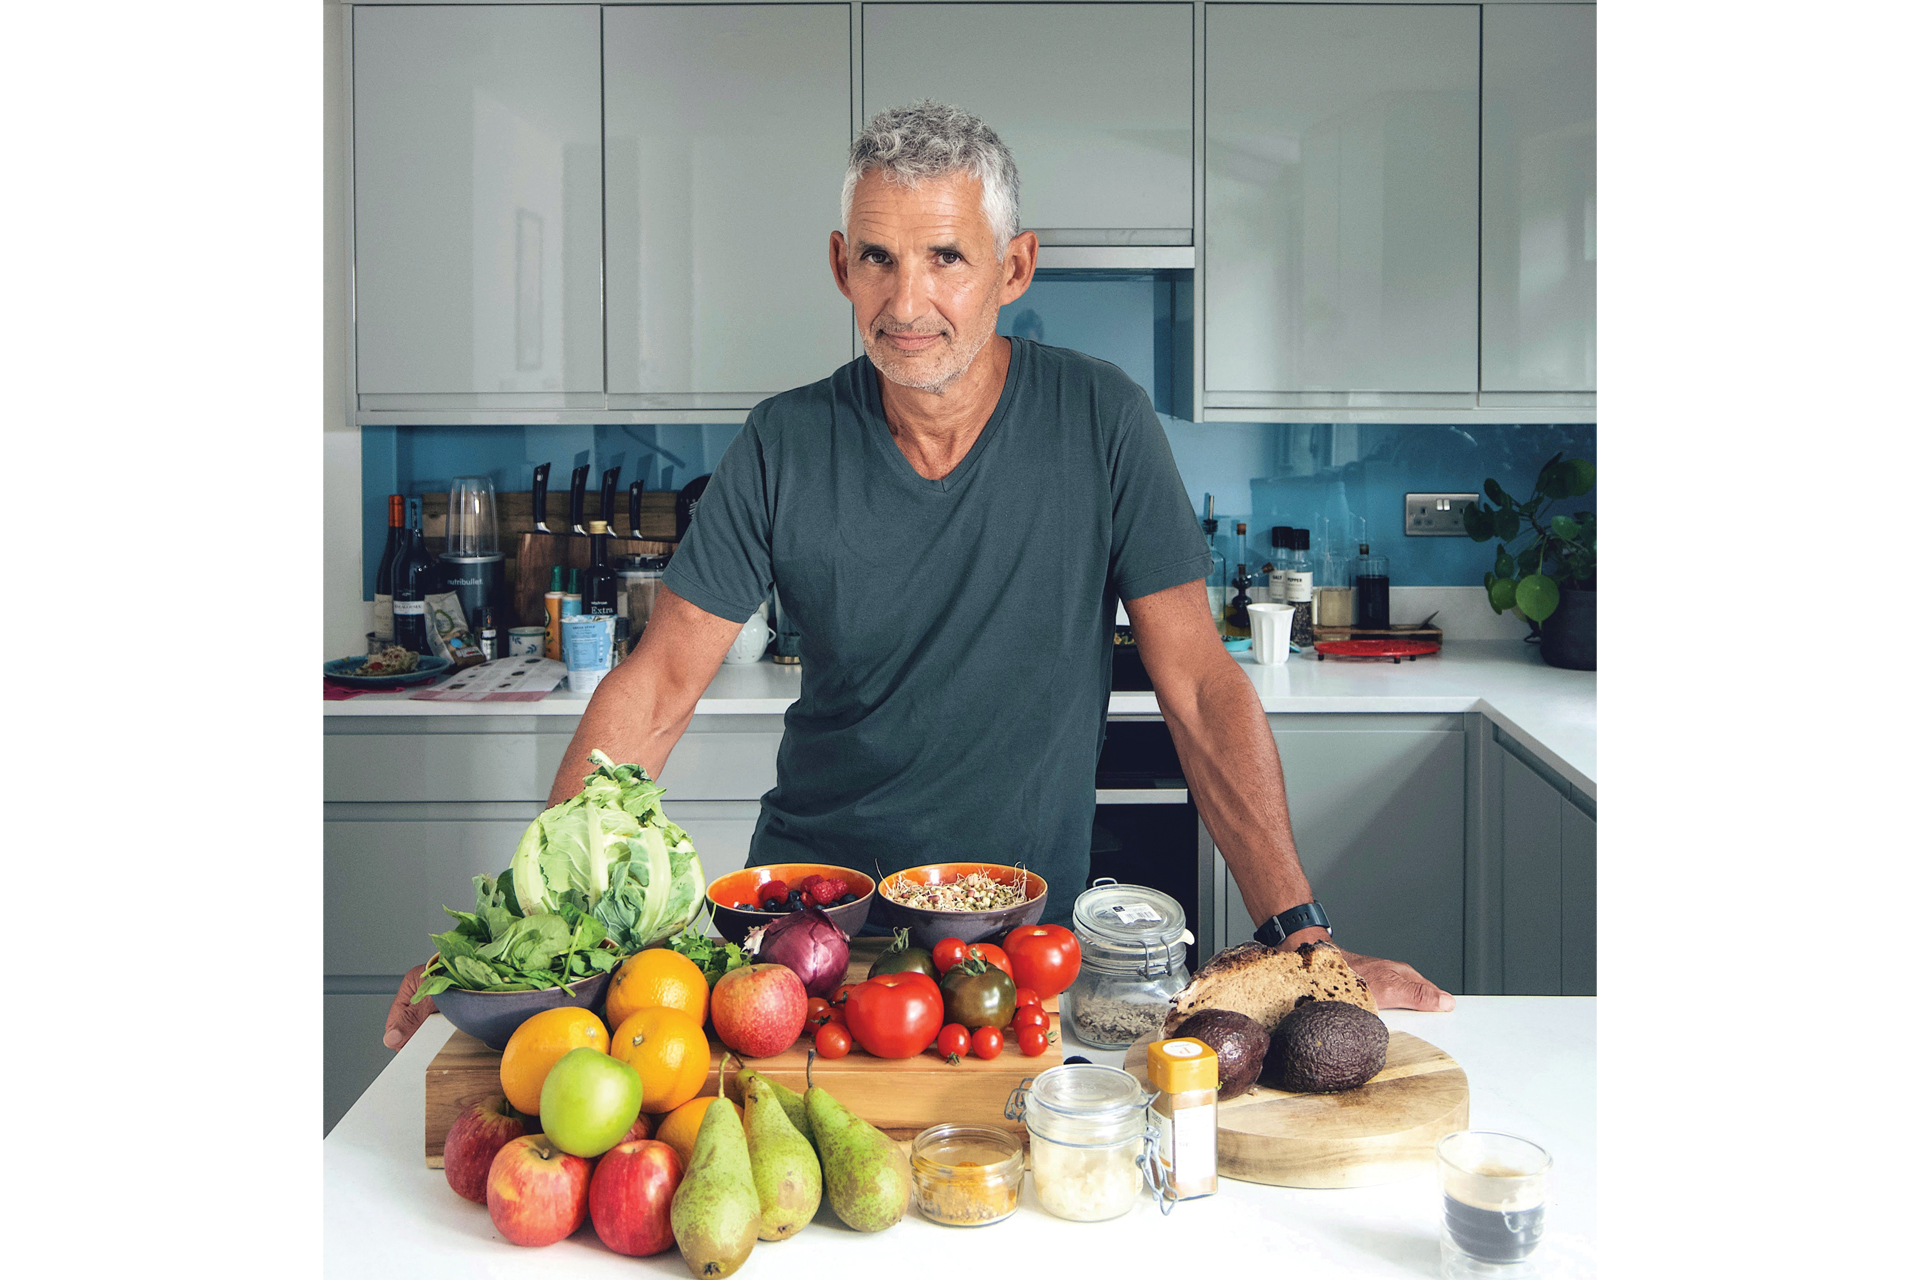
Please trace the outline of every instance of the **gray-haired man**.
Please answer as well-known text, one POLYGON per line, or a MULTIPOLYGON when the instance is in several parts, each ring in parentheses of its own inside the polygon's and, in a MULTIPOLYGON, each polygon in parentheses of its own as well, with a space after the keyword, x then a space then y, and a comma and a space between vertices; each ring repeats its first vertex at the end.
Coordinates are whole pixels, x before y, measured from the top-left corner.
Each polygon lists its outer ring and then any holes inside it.
MULTIPOLYGON (((714 473, 694 525, 673 559, 640 647, 596 689, 558 771, 549 804, 577 792, 593 747, 658 774, 740 627, 777 583, 803 638, 802 693, 787 714, 775 789, 764 798, 750 861, 822 861, 888 870, 947 860, 1023 861, 1051 882, 1047 919, 1064 920, 1088 872, 1096 760, 1104 732, 1116 601, 1122 599, 1196 803, 1254 917, 1291 947, 1329 936, 1312 921, 1312 893, 1294 850, 1277 750, 1252 685, 1218 641, 1202 584, 1210 560, 1149 396, 1113 365, 1075 352, 994 334, 998 310, 1026 292, 1039 254, 1035 236, 1018 231, 1018 176, 1010 153, 985 123, 955 108, 923 103, 877 114, 853 146, 828 259, 838 288, 851 300, 866 354, 823 380, 759 403, 714 473)), ((1347 953, 1384 1007, 1450 1008, 1453 1000, 1404 964, 1347 953)), ((423 1012, 402 997, 389 1020, 388 1044, 403 1043, 423 1012)))

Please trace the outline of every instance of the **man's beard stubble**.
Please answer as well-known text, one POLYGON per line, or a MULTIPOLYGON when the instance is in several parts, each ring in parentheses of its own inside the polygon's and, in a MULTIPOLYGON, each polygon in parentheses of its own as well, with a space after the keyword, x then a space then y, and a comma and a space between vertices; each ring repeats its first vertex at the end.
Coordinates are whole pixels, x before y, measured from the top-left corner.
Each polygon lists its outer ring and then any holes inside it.
POLYGON ((965 352, 949 345, 947 359, 928 365, 922 357, 903 357, 893 349, 880 343, 878 337, 862 332, 862 341, 870 360, 887 379, 899 385, 941 395, 969 369, 973 360, 995 334, 994 327, 990 324, 983 328, 981 337, 965 352))

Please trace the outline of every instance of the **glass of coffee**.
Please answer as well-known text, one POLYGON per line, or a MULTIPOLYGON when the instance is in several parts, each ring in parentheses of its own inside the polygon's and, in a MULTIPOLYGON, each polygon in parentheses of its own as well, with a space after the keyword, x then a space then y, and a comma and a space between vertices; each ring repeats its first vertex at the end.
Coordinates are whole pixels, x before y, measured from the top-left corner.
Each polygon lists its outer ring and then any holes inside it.
POLYGON ((1459 1131, 1442 1138, 1436 1146, 1437 1164, 1443 1194, 1442 1275, 1450 1280, 1461 1277, 1499 1277, 1503 1280, 1518 1280, 1535 1274, 1530 1259, 1542 1235, 1550 1190, 1551 1156, 1539 1145, 1511 1135, 1482 1131, 1459 1131))

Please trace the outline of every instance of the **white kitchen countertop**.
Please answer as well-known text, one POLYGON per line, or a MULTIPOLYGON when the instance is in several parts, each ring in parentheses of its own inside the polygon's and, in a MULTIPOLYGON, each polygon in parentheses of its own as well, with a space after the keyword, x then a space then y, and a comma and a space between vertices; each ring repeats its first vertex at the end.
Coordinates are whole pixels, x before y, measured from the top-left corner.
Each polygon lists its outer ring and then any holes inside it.
MULTIPOLYGON (((1481 713, 1588 797, 1597 800, 1596 674, 1547 667, 1536 650, 1515 641, 1450 641, 1439 655, 1401 663, 1351 662, 1294 654, 1287 663, 1263 667, 1238 654, 1268 713, 1481 713)), ((327 717, 396 716, 579 716, 588 699, 561 687, 537 702, 456 703, 412 700, 407 692, 377 693, 323 704, 327 717)), ((799 694, 800 668, 763 661, 741 665, 723 665, 696 707, 696 715, 781 715, 799 694)), ((1110 716, 1158 716, 1159 709, 1151 692, 1117 692, 1111 695, 1110 716)))
MULTIPOLYGON (((848 1231, 824 1208, 813 1224, 787 1241, 758 1244, 740 1277, 938 1275, 988 1267, 1018 1266, 1009 1260, 1069 1261, 1105 1275, 1187 1275, 1237 1261, 1320 1279, 1437 1276, 1441 1201, 1434 1178, 1418 1176, 1376 1187, 1302 1191, 1222 1179, 1216 1196, 1182 1203, 1164 1218, 1143 1193, 1130 1215, 1102 1224, 1065 1223, 1039 1209, 1029 1178, 1017 1213, 978 1238, 924 1221, 912 1208, 896 1227, 870 1236, 848 1231), (935 1256, 956 1258, 954 1265, 927 1270, 935 1256)), ((424 1070, 453 1028, 436 1014, 403 1049, 324 1141, 324 1257, 329 1274, 382 1276, 653 1275, 685 1278, 689 1273, 675 1249, 647 1259, 627 1259, 603 1248, 589 1227, 549 1248, 521 1249, 499 1238, 484 1207, 459 1198, 423 1159, 424 1070)), ((1595 1274, 1596 1203, 1595 1002, 1594 998, 1461 996, 1450 1013, 1384 1012, 1389 1027, 1419 1035, 1453 1055, 1469 1076, 1472 1127, 1510 1132, 1542 1144, 1554 1157, 1556 1186, 1544 1241, 1534 1257, 1544 1277, 1588 1277, 1595 1274)), ((1118 1065, 1124 1054, 1075 1047, 1068 1032, 1068 1051, 1118 1065)))

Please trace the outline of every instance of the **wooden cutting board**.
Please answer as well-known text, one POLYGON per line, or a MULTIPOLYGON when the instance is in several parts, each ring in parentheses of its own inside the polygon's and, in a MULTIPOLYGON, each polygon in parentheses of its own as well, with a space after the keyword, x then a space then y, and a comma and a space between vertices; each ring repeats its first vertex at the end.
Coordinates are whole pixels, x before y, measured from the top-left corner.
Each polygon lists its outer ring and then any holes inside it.
MULTIPOLYGON (((1042 1056, 1028 1058, 1011 1043, 991 1062, 969 1057, 950 1065, 930 1051, 908 1060, 874 1058, 858 1048, 840 1060, 815 1059, 812 1079, 866 1121, 897 1139, 909 1139, 934 1123, 986 1124, 1025 1137, 1024 1125, 1005 1114, 1010 1095, 1042 1071, 1062 1063, 1063 1054, 1057 1037, 1042 1056)), ((457 1030, 426 1068, 425 1149, 427 1167, 443 1168, 444 1136, 466 1106, 502 1092, 499 1079, 500 1052, 457 1030)), ((794 1046, 774 1057, 749 1060, 747 1066, 800 1093, 807 1089, 807 1053, 812 1037, 804 1034, 794 1046)), ((847 982, 864 979, 885 940, 856 939, 851 945, 847 982)), ((713 1054, 701 1096, 719 1093, 718 1069, 725 1049, 708 1029, 713 1054)), ((1044 1001, 1054 1031, 1059 1031, 1058 999, 1044 1001)), ((735 1055, 728 1072, 738 1070, 741 1060, 735 1055)))
MULTIPOLYGON (((1469 1098, 1466 1074, 1449 1055, 1420 1038, 1392 1030, 1383 1071, 1359 1089, 1333 1094, 1297 1094, 1261 1086, 1219 1105, 1218 1168, 1223 1177, 1282 1186, 1316 1188, 1368 1186, 1432 1170, 1435 1142, 1445 1134, 1468 1127, 1469 1098)), ((1147 1039, 1130 1048, 1124 1066, 1147 1087, 1147 1039)))

